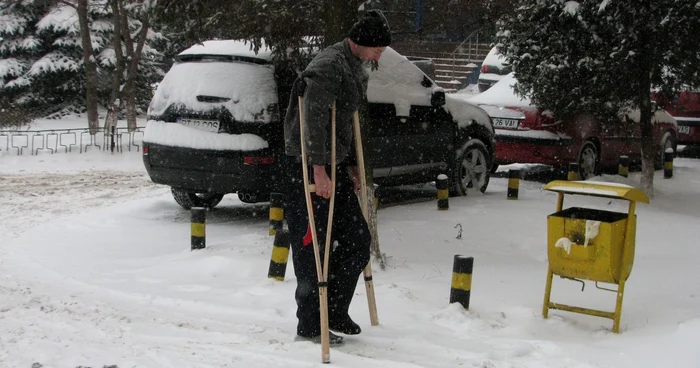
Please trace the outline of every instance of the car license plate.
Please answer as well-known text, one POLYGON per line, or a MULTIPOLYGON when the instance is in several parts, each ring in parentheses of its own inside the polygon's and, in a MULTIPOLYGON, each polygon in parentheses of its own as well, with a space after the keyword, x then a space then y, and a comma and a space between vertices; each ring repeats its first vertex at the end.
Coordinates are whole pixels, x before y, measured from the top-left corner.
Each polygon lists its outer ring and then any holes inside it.
POLYGON ((680 126, 679 124, 678 129, 678 133, 681 134, 690 134, 690 126, 680 126))
POLYGON ((206 120, 198 119, 182 118, 178 118, 178 122, 183 125, 193 128, 206 131, 213 132, 219 132, 220 122, 216 120, 206 120))
POLYGON ((494 128, 507 129, 517 129, 519 124, 519 120, 517 119, 499 118, 493 118, 493 124, 494 128))

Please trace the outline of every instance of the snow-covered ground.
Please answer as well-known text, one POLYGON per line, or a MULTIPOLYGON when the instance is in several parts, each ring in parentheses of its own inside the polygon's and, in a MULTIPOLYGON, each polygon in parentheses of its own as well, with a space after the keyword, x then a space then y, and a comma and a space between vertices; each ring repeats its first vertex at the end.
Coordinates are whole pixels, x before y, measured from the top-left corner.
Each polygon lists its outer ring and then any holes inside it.
MULTIPOLYGON (((61 153, 17 156, 0 151, 0 367, 173 367, 320 367, 320 345, 295 340, 294 275, 290 261, 284 283, 266 278, 273 240, 268 234, 266 204, 246 205, 229 195, 207 218, 207 249, 191 252, 189 213, 175 205, 167 188, 150 183, 137 151, 111 154, 93 149, 87 153, 61 153)), ((436 203, 429 199, 382 207, 379 212, 380 246, 388 258, 388 268, 373 270, 380 326, 370 327, 364 286, 360 283, 350 314, 363 328, 362 335, 346 337, 344 345, 331 350, 331 367, 479 367, 484 368, 529 367, 700 367, 700 245, 700 159, 679 158, 673 179, 655 178, 656 195, 650 204, 639 204, 635 263, 627 284, 622 315, 621 334, 611 333, 612 320, 551 310, 549 320, 541 317, 546 271, 546 217, 555 210, 556 194, 542 190, 542 182, 521 181, 519 201, 506 200, 507 178, 493 177, 486 194, 450 199, 450 211, 437 211, 436 203), (454 254, 475 257, 470 311, 448 303, 454 254)), ((552 301, 613 311, 616 294, 598 289, 589 281, 582 293, 580 283, 555 277, 552 301)), ((627 203, 582 196, 567 196, 565 206, 595 207, 625 212, 627 203)), ((640 173, 632 173, 628 180, 606 176, 594 180, 636 184, 640 173)))

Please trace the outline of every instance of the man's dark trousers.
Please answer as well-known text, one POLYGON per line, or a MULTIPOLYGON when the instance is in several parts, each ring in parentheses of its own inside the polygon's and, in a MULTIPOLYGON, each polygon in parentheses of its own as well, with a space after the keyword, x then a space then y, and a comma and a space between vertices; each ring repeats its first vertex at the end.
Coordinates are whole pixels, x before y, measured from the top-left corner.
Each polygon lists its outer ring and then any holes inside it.
MULTIPOLYGON (((345 165, 339 164, 336 171, 336 189, 332 230, 328 293, 329 322, 332 327, 334 321, 343 321, 348 318, 348 310, 360 275, 369 261, 371 238, 350 178, 345 165)), ((308 215, 304 191, 302 165, 299 158, 288 156, 287 171, 285 214, 289 228, 294 270, 297 280, 296 295, 298 324, 297 333, 302 336, 312 337, 320 334, 320 318, 317 274, 313 246, 308 228, 308 215)), ((314 214, 321 261, 323 260, 330 200, 312 194, 314 214)), ((309 164, 309 178, 313 183, 313 168, 309 164)), ((330 178, 330 167, 326 168, 330 178)))

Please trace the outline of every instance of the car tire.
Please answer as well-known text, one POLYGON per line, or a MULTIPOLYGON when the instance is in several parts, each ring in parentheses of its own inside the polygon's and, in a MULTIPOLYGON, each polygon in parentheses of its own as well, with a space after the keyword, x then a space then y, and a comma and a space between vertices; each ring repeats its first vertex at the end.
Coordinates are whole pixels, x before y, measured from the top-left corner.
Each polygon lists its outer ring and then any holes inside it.
POLYGON ((171 188, 171 192, 176 202, 183 208, 187 210, 191 209, 193 207, 203 207, 211 209, 217 206, 223 198, 224 194, 210 193, 199 193, 177 188, 171 188))
POLYGON ((579 176, 580 180, 586 180, 597 175, 599 171, 599 153, 597 148, 593 142, 587 141, 583 145, 579 153, 578 166, 579 164, 579 176))
POLYGON ((241 202, 246 203, 252 204, 258 202, 258 197, 259 197, 257 193, 238 192, 238 197, 241 202))
POLYGON ((499 166, 499 164, 492 164, 491 168, 490 169, 490 173, 492 174, 496 173, 499 166))
POLYGON ((675 138, 671 132, 665 132, 662 136, 661 140, 659 142, 659 147, 658 151, 655 156, 654 161, 654 166, 655 170, 659 170, 663 168, 664 158, 664 153, 667 148, 672 148, 675 153, 677 148, 676 146, 676 142, 675 138))
POLYGON ((452 171, 450 191, 452 195, 459 196, 467 195, 468 191, 476 189, 483 193, 486 189, 489 183, 492 158, 489 156, 489 152, 483 142, 477 139, 471 139, 462 145, 462 148, 456 152, 456 156, 455 165, 452 171))

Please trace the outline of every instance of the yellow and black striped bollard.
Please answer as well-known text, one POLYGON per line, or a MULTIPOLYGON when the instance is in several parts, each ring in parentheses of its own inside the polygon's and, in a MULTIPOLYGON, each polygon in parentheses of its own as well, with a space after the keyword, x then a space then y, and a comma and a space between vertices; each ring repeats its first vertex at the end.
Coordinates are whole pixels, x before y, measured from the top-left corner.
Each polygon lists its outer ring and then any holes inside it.
POLYGON ((474 258, 460 255, 455 255, 454 258, 452 279, 450 297, 450 304, 452 303, 459 302, 465 309, 469 309, 472 275, 474 258))
POLYGON ((567 180, 570 181, 575 181, 579 180, 579 164, 577 163, 569 163, 568 166, 567 180))
POLYGON ((206 209, 202 207, 191 207, 191 250, 204 249, 206 245, 205 234, 206 213, 206 209))
POLYGON ((438 210, 449 210, 449 198, 448 181, 448 177, 444 174, 440 174, 437 178, 436 184, 437 192, 437 202, 438 210))
POLYGON ((508 175, 508 179, 507 200, 518 200, 519 190, 520 170, 509 170, 508 175))
POLYGON ((629 169, 629 157, 625 155, 621 155, 619 158, 618 173, 618 175, 622 176, 626 178, 628 177, 629 169))
POLYGON ((273 278, 280 281, 284 281, 287 265, 290 247, 288 230, 282 229, 276 231, 268 274, 268 278, 273 278))
POLYGON ((284 212, 283 208, 284 196, 282 193, 271 193, 270 196, 269 221, 269 235, 274 236, 278 230, 281 230, 283 226, 284 212))
POLYGON ((667 148, 664 153, 664 178, 672 178, 673 176, 673 166, 674 152, 672 148, 667 148))

